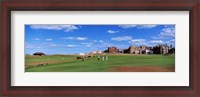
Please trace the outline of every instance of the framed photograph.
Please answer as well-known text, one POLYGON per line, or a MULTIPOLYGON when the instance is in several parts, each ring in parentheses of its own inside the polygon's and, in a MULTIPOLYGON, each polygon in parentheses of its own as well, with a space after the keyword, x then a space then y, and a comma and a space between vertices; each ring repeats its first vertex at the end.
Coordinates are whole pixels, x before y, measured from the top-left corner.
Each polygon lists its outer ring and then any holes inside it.
POLYGON ((199 0, 168 0, 170 1, 159 0, 84 0, 55 0, 26 1, 20 0, 1 1, 1 30, 0 34, 1 52, 1 91, 0 96, 6 97, 25 96, 49 97, 61 96, 65 97, 82 96, 111 96, 156 97, 200 97, 200 92, 199 39, 199 0))
MULTIPOLYGON (((171 24, 159 25, 161 24, 111 24, 103 24, 99 25, 95 24, 80 25, 58 24, 29 24, 25 26, 25 72, 175 72, 175 25, 171 24), (56 32, 57 36, 54 36, 56 32)), ((106 17, 104 20, 109 17, 106 17)))

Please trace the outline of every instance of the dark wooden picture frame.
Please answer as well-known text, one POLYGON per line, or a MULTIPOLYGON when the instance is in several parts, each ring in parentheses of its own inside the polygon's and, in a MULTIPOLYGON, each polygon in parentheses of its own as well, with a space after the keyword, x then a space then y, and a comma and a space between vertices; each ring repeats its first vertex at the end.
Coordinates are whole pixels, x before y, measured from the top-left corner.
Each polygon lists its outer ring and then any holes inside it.
POLYGON ((76 96, 92 96, 90 97, 99 96, 103 96, 107 97, 114 96, 119 97, 123 96, 132 97, 200 97, 200 79, 199 50, 199 26, 200 28, 199 21, 199 8, 200 10, 199 4, 200 0, 32 0, 34 1, 28 0, 5 0, 1 2, 1 10, 0 43, 0 71, 1 69, 0 75, 1 80, 0 85, 1 90, 0 95, 2 97, 23 97, 28 96, 35 97, 39 97, 43 96, 48 97, 56 97, 61 96, 65 97, 67 96, 71 97, 76 96), (11 47, 12 49, 11 42, 11 11, 189 11, 190 21, 190 45, 190 65, 190 81, 189 86, 54 86, 33 86, 35 87, 27 86, 11 86, 11 47))

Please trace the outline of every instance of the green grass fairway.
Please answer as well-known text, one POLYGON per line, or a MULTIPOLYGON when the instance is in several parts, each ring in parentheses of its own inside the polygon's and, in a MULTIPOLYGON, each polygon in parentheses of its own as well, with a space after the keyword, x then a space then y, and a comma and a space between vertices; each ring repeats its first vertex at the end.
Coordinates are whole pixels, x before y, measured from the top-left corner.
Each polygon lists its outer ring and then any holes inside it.
POLYGON ((134 67, 149 67, 153 68, 156 67, 170 69, 172 70, 169 72, 175 72, 175 56, 173 55, 164 56, 162 55, 133 55, 127 54, 121 55, 117 55, 112 54, 114 55, 105 55, 108 56, 108 60, 106 61, 102 61, 102 58, 99 62, 96 56, 92 58, 85 59, 85 61, 79 60, 76 59, 77 56, 73 55, 59 55, 39 56, 35 56, 27 55, 25 59, 25 71, 28 72, 118 72, 116 68, 120 67, 120 68, 124 66, 124 67, 128 68, 130 67, 134 69, 134 67), (43 64, 45 65, 40 66, 36 66, 39 64, 43 64), (47 64, 48 62, 48 65, 45 64, 47 64))

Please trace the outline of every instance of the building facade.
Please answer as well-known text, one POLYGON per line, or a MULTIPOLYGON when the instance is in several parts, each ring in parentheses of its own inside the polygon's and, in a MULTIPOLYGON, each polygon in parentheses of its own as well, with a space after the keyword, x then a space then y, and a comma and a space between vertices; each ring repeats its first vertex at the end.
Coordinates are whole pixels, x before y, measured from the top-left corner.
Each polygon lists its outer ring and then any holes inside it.
POLYGON ((117 47, 108 47, 108 53, 118 53, 118 51, 117 47))
POLYGON ((153 53, 156 54, 168 54, 169 52, 169 46, 165 45, 156 45, 158 46, 154 46, 153 49, 153 53))
POLYGON ((129 53, 132 54, 148 54, 146 53, 151 51, 150 50, 147 46, 141 46, 137 47, 133 46, 130 46, 128 49, 129 53))
POLYGON ((175 54, 175 48, 170 48, 167 44, 163 45, 157 44, 159 45, 153 46, 155 47, 141 46, 136 46, 138 47, 134 46, 130 46, 129 48, 125 49, 119 49, 116 47, 108 47, 108 49, 103 52, 110 53, 119 53, 134 54, 175 54))

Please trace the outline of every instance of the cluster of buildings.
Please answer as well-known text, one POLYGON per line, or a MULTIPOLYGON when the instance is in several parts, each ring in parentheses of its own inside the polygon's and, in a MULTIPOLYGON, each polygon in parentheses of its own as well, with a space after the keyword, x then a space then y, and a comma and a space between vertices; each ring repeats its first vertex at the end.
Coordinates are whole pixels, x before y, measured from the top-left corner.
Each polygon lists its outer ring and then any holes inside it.
POLYGON ((113 54, 117 53, 128 54, 175 54, 175 47, 169 46, 167 44, 163 45, 159 44, 157 45, 152 47, 146 46, 131 46, 126 49, 121 49, 114 46, 112 47, 108 47, 108 49, 104 51, 99 51, 101 50, 95 51, 93 51, 88 53, 84 53, 84 55, 88 55, 99 54, 108 53, 113 54))
MULTIPOLYGON (((81 53, 78 55, 89 55, 98 54, 109 53, 113 54, 115 53, 130 54, 175 54, 175 47, 169 46, 167 44, 163 45, 159 44, 157 45, 152 47, 144 46, 130 46, 129 48, 125 49, 120 49, 116 47, 112 46, 114 47, 108 47, 108 49, 104 51, 99 51, 101 50, 94 51, 87 53, 81 53)), ((32 55, 35 55, 41 56, 45 55, 45 54, 41 52, 37 52, 32 55)))
POLYGON ((103 51, 97 50, 98 51, 93 51, 90 53, 95 54, 99 54, 103 53, 103 51))
POLYGON ((128 47, 130 48, 124 49, 119 49, 116 47, 108 47, 108 49, 103 52, 110 53, 118 53, 133 54, 175 54, 175 48, 171 46, 166 45, 168 44, 162 45, 158 44, 160 45, 153 46, 155 47, 141 46, 137 46, 139 47, 133 46, 128 47))

